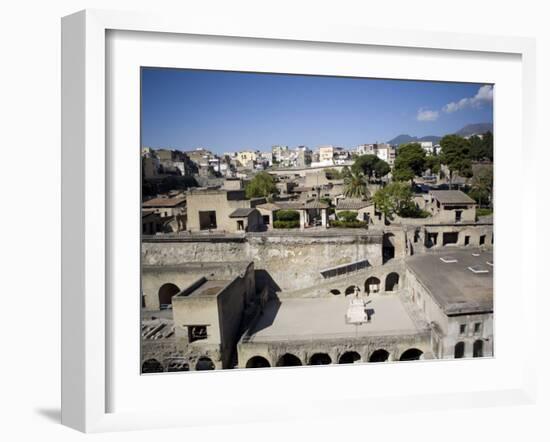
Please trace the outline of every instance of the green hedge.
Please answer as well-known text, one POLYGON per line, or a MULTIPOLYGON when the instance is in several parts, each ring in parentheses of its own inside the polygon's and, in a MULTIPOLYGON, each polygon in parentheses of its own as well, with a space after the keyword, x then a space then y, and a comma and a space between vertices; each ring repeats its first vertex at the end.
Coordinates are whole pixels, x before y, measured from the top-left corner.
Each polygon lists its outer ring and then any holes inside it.
POLYGON ((277 220, 273 222, 273 227, 275 228, 284 229, 297 228, 301 225, 300 224, 299 220, 295 220, 285 221, 277 220))
POLYGON ((343 221, 337 220, 339 221, 331 221, 330 223, 331 227, 340 228, 367 228, 368 223, 364 221, 357 221, 359 220, 351 221, 343 221))
POLYGON ((274 217, 276 221, 298 221, 299 223, 300 216, 299 212, 295 210, 280 210, 276 212, 275 211, 274 217))
POLYGON ((345 210, 338 213, 337 212, 337 217, 340 221, 351 222, 356 221, 357 219, 358 212, 355 211, 345 210))

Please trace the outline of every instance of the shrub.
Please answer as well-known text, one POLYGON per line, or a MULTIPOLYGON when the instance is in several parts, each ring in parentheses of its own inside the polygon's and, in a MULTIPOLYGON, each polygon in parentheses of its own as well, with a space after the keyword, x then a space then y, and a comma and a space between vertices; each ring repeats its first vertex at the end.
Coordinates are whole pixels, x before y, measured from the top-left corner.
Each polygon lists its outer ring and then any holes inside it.
POLYGON ((489 208, 477 208, 476 211, 476 218, 482 216, 486 216, 491 215, 493 214, 493 210, 489 208))
POLYGON ((417 205, 411 204, 413 205, 408 205, 399 211, 398 214, 400 217, 407 218, 426 218, 432 215, 427 211, 421 209, 416 206, 417 205))
POLYGON ((345 221, 338 220, 334 221, 330 222, 331 227, 340 228, 367 228, 368 223, 364 221, 360 221, 356 220, 352 221, 345 221))
POLYGON ((298 211, 292 210, 280 210, 276 212, 275 212, 274 216, 275 220, 280 221, 298 221, 299 224, 300 215, 298 211))
POLYGON ((298 228, 300 225, 299 220, 295 220, 285 221, 277 220, 273 222, 273 227, 279 229, 283 229, 298 228))
POLYGON ((358 213, 354 211, 345 210, 338 213, 337 216, 340 221, 344 221, 349 222, 356 221, 358 213))

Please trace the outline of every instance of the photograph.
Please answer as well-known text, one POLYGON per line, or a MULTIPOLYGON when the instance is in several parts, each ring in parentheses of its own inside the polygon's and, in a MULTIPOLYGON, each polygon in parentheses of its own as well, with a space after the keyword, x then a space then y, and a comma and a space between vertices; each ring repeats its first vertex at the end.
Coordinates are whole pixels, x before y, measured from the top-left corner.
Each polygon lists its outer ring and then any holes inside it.
POLYGON ((493 224, 493 108, 494 84, 480 83, 170 68, 142 66, 140 74, 141 248, 140 338, 140 374, 235 369, 258 369, 322 365, 392 363, 494 357, 493 224))

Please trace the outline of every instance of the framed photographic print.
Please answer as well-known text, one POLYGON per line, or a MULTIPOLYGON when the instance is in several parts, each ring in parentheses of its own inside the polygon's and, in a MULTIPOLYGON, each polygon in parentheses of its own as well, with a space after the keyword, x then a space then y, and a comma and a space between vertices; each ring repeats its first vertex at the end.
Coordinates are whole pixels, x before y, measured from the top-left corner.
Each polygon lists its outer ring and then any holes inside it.
POLYGON ((523 161, 533 153, 534 48, 529 39, 340 28, 325 30, 229 23, 224 26, 137 14, 85 11, 63 19, 63 423, 86 432, 324 416, 336 414, 355 415, 403 410, 466 407, 473 401, 485 405, 531 403, 534 387, 533 362, 517 356, 517 349, 529 347, 535 326, 529 315, 536 291, 524 265, 533 251, 521 207, 535 196, 506 178, 524 174, 523 161))

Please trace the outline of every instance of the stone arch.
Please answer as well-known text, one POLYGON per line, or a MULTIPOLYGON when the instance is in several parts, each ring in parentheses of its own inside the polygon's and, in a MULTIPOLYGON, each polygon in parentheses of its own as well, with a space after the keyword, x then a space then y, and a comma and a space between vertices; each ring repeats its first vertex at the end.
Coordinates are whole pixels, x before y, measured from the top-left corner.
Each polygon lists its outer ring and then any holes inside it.
POLYGON ((310 357, 309 361, 309 365, 327 365, 332 363, 332 360, 330 356, 326 353, 315 353, 310 357))
POLYGON ((159 303, 160 309, 164 304, 164 306, 172 304, 172 297, 176 294, 180 292, 180 289, 175 284, 171 283, 165 283, 160 287, 158 293, 159 303))
POLYGON ((484 345, 484 344, 483 340, 476 340, 473 345, 473 357, 483 357, 484 345))
POLYGON ((190 368, 188 363, 181 361, 175 360, 171 360, 173 361, 170 361, 167 367, 167 372, 171 372, 189 371, 190 368))
POLYGON ((400 277, 398 273, 396 272, 391 272, 386 276, 385 283, 385 291, 388 292, 392 292, 398 289, 399 287, 399 283, 400 277))
POLYGON ((369 362, 384 362, 388 361, 389 357, 389 352, 384 349, 377 349, 370 355, 369 362))
POLYGON ((355 293, 356 289, 359 290, 359 288, 355 285, 350 285, 352 286, 348 286, 345 290, 345 296, 347 296, 355 293))
POLYGON ((141 372, 145 374, 146 373, 156 373, 163 372, 164 368, 162 364, 157 360, 153 358, 151 359, 145 360, 142 365, 142 367, 141 372))
POLYGON ((465 343, 462 341, 455 343, 454 352, 454 358, 463 358, 465 353, 465 343))
POLYGON ((339 364, 351 364, 363 362, 361 361, 361 357, 358 352, 352 351, 347 351, 341 355, 338 361, 339 364))
POLYGON ((365 291, 367 294, 374 293, 378 293, 380 289, 380 279, 374 276, 370 276, 365 282, 365 291))
POLYGON ((332 295, 339 295, 341 294, 340 290, 336 289, 331 289, 330 292, 332 295))
POLYGON ((215 365, 213 361, 208 357, 202 357, 198 359, 198 360, 195 367, 195 370, 200 371, 209 370, 213 370, 215 369, 215 365))
POLYGON ((416 348, 411 348, 402 353, 402 354, 400 358, 400 361, 406 361, 419 360, 423 354, 424 353, 420 350, 416 348))
POLYGON ((271 367, 269 361, 265 358, 261 356, 253 356, 248 360, 246 364, 246 368, 266 368, 271 367))
POLYGON ((278 360, 276 366, 278 367, 297 366, 301 366, 302 364, 301 360, 296 355, 289 353, 284 353, 278 360))

